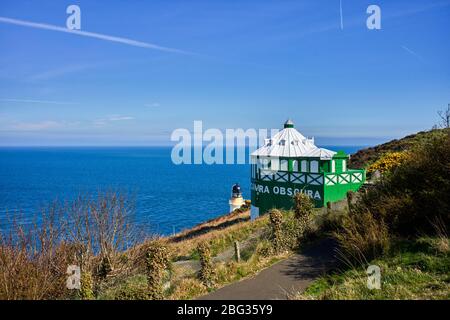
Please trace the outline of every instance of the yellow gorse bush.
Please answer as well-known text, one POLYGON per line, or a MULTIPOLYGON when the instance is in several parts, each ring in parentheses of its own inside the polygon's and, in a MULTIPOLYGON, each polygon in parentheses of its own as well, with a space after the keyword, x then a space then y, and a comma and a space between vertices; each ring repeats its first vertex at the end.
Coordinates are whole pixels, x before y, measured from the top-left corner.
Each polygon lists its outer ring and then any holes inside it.
POLYGON ((380 171, 378 172, 383 173, 390 171, 398 166, 410 157, 409 153, 405 151, 402 152, 394 152, 388 153, 384 155, 368 167, 367 170, 368 173, 371 174, 376 171, 380 171))

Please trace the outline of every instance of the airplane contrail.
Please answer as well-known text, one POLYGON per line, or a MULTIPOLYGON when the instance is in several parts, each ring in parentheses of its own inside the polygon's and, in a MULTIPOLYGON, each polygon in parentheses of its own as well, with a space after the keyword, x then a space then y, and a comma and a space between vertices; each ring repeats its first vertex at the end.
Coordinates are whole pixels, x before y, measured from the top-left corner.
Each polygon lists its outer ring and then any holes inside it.
POLYGON ((426 60, 420 55, 414 51, 404 45, 402 45, 401 48, 407 52, 423 62, 426 62, 426 60))
POLYGON ((9 102, 28 103, 48 104, 67 105, 71 105, 76 104, 78 103, 72 102, 54 101, 46 100, 42 100, 24 99, 0 98, 0 102, 9 102))
POLYGON ((39 23, 5 17, 0 17, 0 23, 3 23, 16 25, 33 28, 42 29, 61 32, 73 34, 102 40, 107 41, 115 42, 137 47, 162 51, 183 54, 194 54, 189 52, 177 49, 166 47, 161 46, 150 43, 138 41, 126 38, 119 37, 97 33, 85 31, 77 30, 71 30, 67 28, 49 24, 43 23, 39 23))

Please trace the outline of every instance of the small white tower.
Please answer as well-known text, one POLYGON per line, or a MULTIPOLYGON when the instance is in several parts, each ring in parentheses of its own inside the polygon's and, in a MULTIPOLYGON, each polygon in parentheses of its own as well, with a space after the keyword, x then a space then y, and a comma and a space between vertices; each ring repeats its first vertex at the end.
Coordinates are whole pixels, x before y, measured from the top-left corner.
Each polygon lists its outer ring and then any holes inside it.
POLYGON ((236 209, 240 208, 244 203, 244 198, 243 200, 241 189, 239 185, 239 184, 236 183, 232 188, 232 193, 231 197, 229 201, 230 208, 230 212, 232 212, 236 209))

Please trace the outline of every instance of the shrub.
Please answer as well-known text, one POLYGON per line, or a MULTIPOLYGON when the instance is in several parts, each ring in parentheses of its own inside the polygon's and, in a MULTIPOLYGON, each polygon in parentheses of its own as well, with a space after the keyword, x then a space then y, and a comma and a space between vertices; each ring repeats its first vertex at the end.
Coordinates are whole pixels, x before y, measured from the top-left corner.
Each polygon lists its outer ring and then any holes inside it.
POLYGON ((450 225, 450 134, 443 136, 438 136, 424 142, 414 148, 410 152, 411 156, 399 165, 396 170, 376 184, 374 188, 361 196, 361 200, 356 205, 357 211, 368 211, 372 213, 375 219, 383 220, 387 225, 390 231, 400 235, 410 236, 420 232, 429 234, 435 232, 432 221, 440 220, 445 225, 450 225))
POLYGON ((29 300, 52 299, 65 299, 71 297, 71 292, 66 288, 67 266, 73 264, 74 246, 61 240, 61 230, 59 224, 61 212, 56 205, 51 205, 48 210, 41 215, 41 225, 34 223, 28 227, 18 224, 14 216, 9 233, 0 233, 0 300, 13 300, 24 299, 29 300))
POLYGON ((198 250, 200 258, 201 268, 199 273, 199 277, 200 279, 206 287, 210 287, 213 286, 213 266, 212 262, 211 251, 209 243, 205 241, 202 242, 198 244, 198 250))
POLYGON ((360 263, 365 264, 372 259, 386 252, 389 247, 389 236, 387 227, 382 220, 377 220, 368 212, 362 213, 354 213, 344 217, 340 229, 334 232, 334 236, 338 241, 345 259, 349 262, 355 261, 360 263))
MULTIPOLYGON (((438 136, 422 142, 409 151, 409 156, 401 158, 395 169, 376 183, 373 188, 359 195, 358 200, 351 208, 351 212, 342 220, 342 225, 334 234, 341 246, 343 252, 348 260, 357 260, 361 262, 378 256, 384 253, 389 245, 389 238, 398 237, 415 237, 420 234, 436 234, 435 221, 439 221, 440 225, 447 226, 450 222, 450 158, 450 135, 438 136)), ((441 246, 445 251, 445 240, 441 246)))
POLYGON ((273 246, 272 243, 267 240, 263 240, 259 242, 258 243, 255 251, 257 256, 264 258, 267 258, 271 256, 274 252, 273 246))
POLYGON ((101 279, 105 279, 113 270, 111 259, 107 256, 105 256, 102 258, 97 270, 97 276, 101 279))
POLYGON ((96 198, 87 195, 83 195, 70 202, 54 202, 48 207, 43 209, 40 216, 35 218, 35 222, 25 227, 17 223, 17 217, 13 216, 9 233, 0 233, 0 299, 53 299, 82 298, 89 299, 94 298, 100 282, 114 271, 116 276, 123 271, 123 266, 116 259, 119 253, 133 243, 133 235, 131 224, 133 209, 132 203, 119 193, 108 192, 99 194, 96 198), (66 289, 67 272, 68 265, 78 265, 82 271, 82 290, 76 291, 66 289))
POLYGON ((282 249, 288 249, 292 250, 297 248, 301 240, 311 228, 313 220, 313 215, 314 203, 308 196, 300 193, 297 193, 294 197, 294 209, 292 215, 292 211, 282 213, 278 210, 271 211, 270 216, 272 227, 272 236, 273 246, 276 253, 280 253, 282 249))
POLYGON ((269 213, 270 220, 272 228, 272 244, 276 253, 280 253, 282 251, 283 247, 283 232, 282 230, 283 216, 280 210, 276 209, 272 209, 269 213))
POLYGON ((370 176, 373 172, 378 171, 382 174, 391 171, 407 160, 409 158, 409 154, 406 150, 402 152, 393 152, 387 153, 381 157, 367 168, 367 172, 370 176))
POLYGON ((93 290, 94 282, 93 284, 93 279, 91 273, 88 271, 82 271, 81 276, 80 283, 81 281, 80 295, 81 299, 86 300, 91 300, 95 298, 93 290))
POLYGON ((10 245, 6 246, 2 244, 0 247, 0 300, 17 300, 21 299, 30 300, 55 299, 65 299, 70 297, 70 293, 66 286, 66 282, 67 276, 66 272, 68 264, 70 264, 70 258, 63 249, 59 248, 53 249, 44 253, 31 253, 26 249, 10 245))
POLYGON ((346 216, 348 215, 348 211, 340 210, 339 211, 335 211, 327 212, 316 217, 316 224, 318 225, 320 233, 323 234, 329 234, 335 231, 339 230, 342 224, 342 219, 346 216))
MULTIPOLYGON (((282 224, 282 238, 281 243, 282 243, 281 247, 284 249, 293 250, 297 248, 302 237, 304 233, 303 225, 300 222, 300 221, 291 216, 292 217, 286 217, 282 224)), ((276 251, 280 252, 281 250, 276 251)))
POLYGON ((315 207, 313 200, 305 194, 301 193, 297 193, 294 197, 294 215, 295 219, 298 223, 299 233, 301 237, 311 225, 313 215, 313 211, 315 207))
POLYGON ((148 246, 147 259, 147 277, 148 291, 149 298, 155 300, 159 300, 163 298, 163 282, 165 273, 168 268, 169 260, 168 248, 163 244, 159 241, 154 241, 148 246))
POLYGON ((314 208, 314 203, 311 198, 307 195, 303 193, 296 193, 293 198, 294 198, 294 208, 295 218, 299 220, 302 219, 306 218, 310 218, 314 208))

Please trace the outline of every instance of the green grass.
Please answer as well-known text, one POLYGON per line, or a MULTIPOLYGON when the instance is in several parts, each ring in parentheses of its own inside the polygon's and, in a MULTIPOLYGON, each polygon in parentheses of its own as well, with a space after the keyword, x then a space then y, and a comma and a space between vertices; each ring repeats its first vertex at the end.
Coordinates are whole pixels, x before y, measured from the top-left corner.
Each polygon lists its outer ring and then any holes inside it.
POLYGON ((141 274, 139 274, 128 278, 114 286, 103 291, 97 299, 104 300, 144 300, 148 299, 148 290, 146 276, 141 274))
POLYGON ((321 277, 308 287, 304 293, 297 296, 298 299, 415 299, 450 299, 450 254, 448 250, 448 239, 426 238, 421 238, 417 240, 395 242, 389 255, 371 261, 370 264, 378 265, 381 269, 381 290, 371 290, 367 288, 367 276, 365 272, 365 266, 350 269, 343 272, 321 277), (442 241, 446 241, 447 245, 442 245, 442 241))

